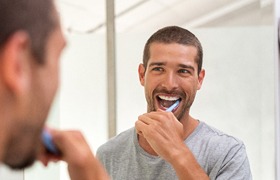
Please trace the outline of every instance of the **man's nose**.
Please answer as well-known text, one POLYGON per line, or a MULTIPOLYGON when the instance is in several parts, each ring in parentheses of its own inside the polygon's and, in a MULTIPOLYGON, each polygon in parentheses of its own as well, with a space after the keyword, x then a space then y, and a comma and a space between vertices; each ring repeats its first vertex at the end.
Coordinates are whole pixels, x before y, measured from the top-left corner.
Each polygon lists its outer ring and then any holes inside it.
POLYGON ((179 88, 178 87, 178 78, 175 73, 171 72, 170 73, 166 73, 163 79, 162 86, 166 88, 167 90, 171 90, 179 88))

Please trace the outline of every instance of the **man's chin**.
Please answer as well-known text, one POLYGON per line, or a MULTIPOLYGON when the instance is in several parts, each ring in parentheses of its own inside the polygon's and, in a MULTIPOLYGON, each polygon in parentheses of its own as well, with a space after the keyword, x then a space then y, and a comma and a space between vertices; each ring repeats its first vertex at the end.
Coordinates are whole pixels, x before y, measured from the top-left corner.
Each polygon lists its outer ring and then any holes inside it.
POLYGON ((30 157, 27 159, 25 159, 19 162, 4 162, 4 164, 5 164, 12 169, 16 170, 20 170, 31 166, 34 162, 35 161, 35 157, 33 156, 31 157, 30 157))

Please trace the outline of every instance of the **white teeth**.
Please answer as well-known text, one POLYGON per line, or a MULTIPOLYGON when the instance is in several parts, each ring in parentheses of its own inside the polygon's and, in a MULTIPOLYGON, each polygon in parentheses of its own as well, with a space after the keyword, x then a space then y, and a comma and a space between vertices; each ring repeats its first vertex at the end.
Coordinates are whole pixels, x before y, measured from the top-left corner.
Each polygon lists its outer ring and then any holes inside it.
POLYGON ((179 99, 179 97, 175 97, 167 96, 160 95, 159 98, 163 100, 171 101, 175 101, 179 99))

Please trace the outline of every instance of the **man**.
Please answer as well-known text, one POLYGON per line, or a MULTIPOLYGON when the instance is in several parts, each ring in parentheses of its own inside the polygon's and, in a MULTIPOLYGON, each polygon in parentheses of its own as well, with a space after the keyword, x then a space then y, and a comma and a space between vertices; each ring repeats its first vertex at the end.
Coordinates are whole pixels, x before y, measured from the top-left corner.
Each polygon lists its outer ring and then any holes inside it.
POLYGON ((148 40, 144 48, 143 63, 139 65, 138 72, 141 85, 144 86, 147 105, 147 113, 139 116, 134 128, 128 130, 111 139, 97 150, 97 155, 113 179, 183 179, 191 180, 206 179, 217 179, 221 180, 232 179, 242 179, 247 180, 251 179, 251 174, 249 164, 244 145, 242 142, 231 136, 225 134, 209 126, 205 123, 190 116, 190 109, 195 97, 196 93, 201 87, 205 75, 205 71, 202 67, 202 61, 203 53, 201 45, 198 39, 189 31, 179 27, 172 26, 161 29, 152 35, 148 40), (165 111, 177 101, 179 101, 179 105, 174 108, 170 113, 165 111))
POLYGON ((61 29, 57 11, 52 0, 0 0, 0 106, 0 161, 14 169, 19 169, 24 168, 32 164, 36 159, 40 159, 46 166, 49 161, 56 160, 62 160, 67 162, 70 176, 72 180, 104 179, 108 178, 100 163, 95 158, 81 133, 77 131, 60 131, 52 129, 49 130, 53 137, 54 143, 60 151, 60 155, 53 155, 47 152, 43 147, 41 139, 42 130, 58 86, 59 63, 59 59, 61 52, 65 45, 65 41, 61 29))

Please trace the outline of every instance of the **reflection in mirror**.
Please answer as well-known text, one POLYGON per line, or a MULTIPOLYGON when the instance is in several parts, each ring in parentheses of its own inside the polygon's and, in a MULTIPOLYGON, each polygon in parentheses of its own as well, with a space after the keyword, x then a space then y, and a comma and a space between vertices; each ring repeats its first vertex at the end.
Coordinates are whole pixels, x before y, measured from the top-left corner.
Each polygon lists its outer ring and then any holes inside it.
MULTIPOLYGON (((203 1, 199 0, 187 1, 160 1, 146 1, 126 9, 126 13, 116 18, 117 40, 117 93, 118 101, 117 106, 118 112, 117 121, 118 133, 134 126, 134 123, 138 116, 146 112, 146 103, 143 90, 138 79, 137 68, 142 58, 142 53, 145 42, 151 34, 161 27, 168 25, 179 25, 192 31, 201 40, 204 51, 204 67, 206 71, 206 76, 202 88, 199 92, 191 110, 193 116, 215 127, 244 141, 249 159, 253 176, 255 180, 270 179, 275 179, 275 135, 274 126, 275 117, 274 106, 275 102, 274 93, 274 17, 273 12, 274 6, 273 1, 259 1, 246 0, 234 1, 230 0, 222 1, 203 1)), ((116 4, 117 10, 122 8, 116 4)))

